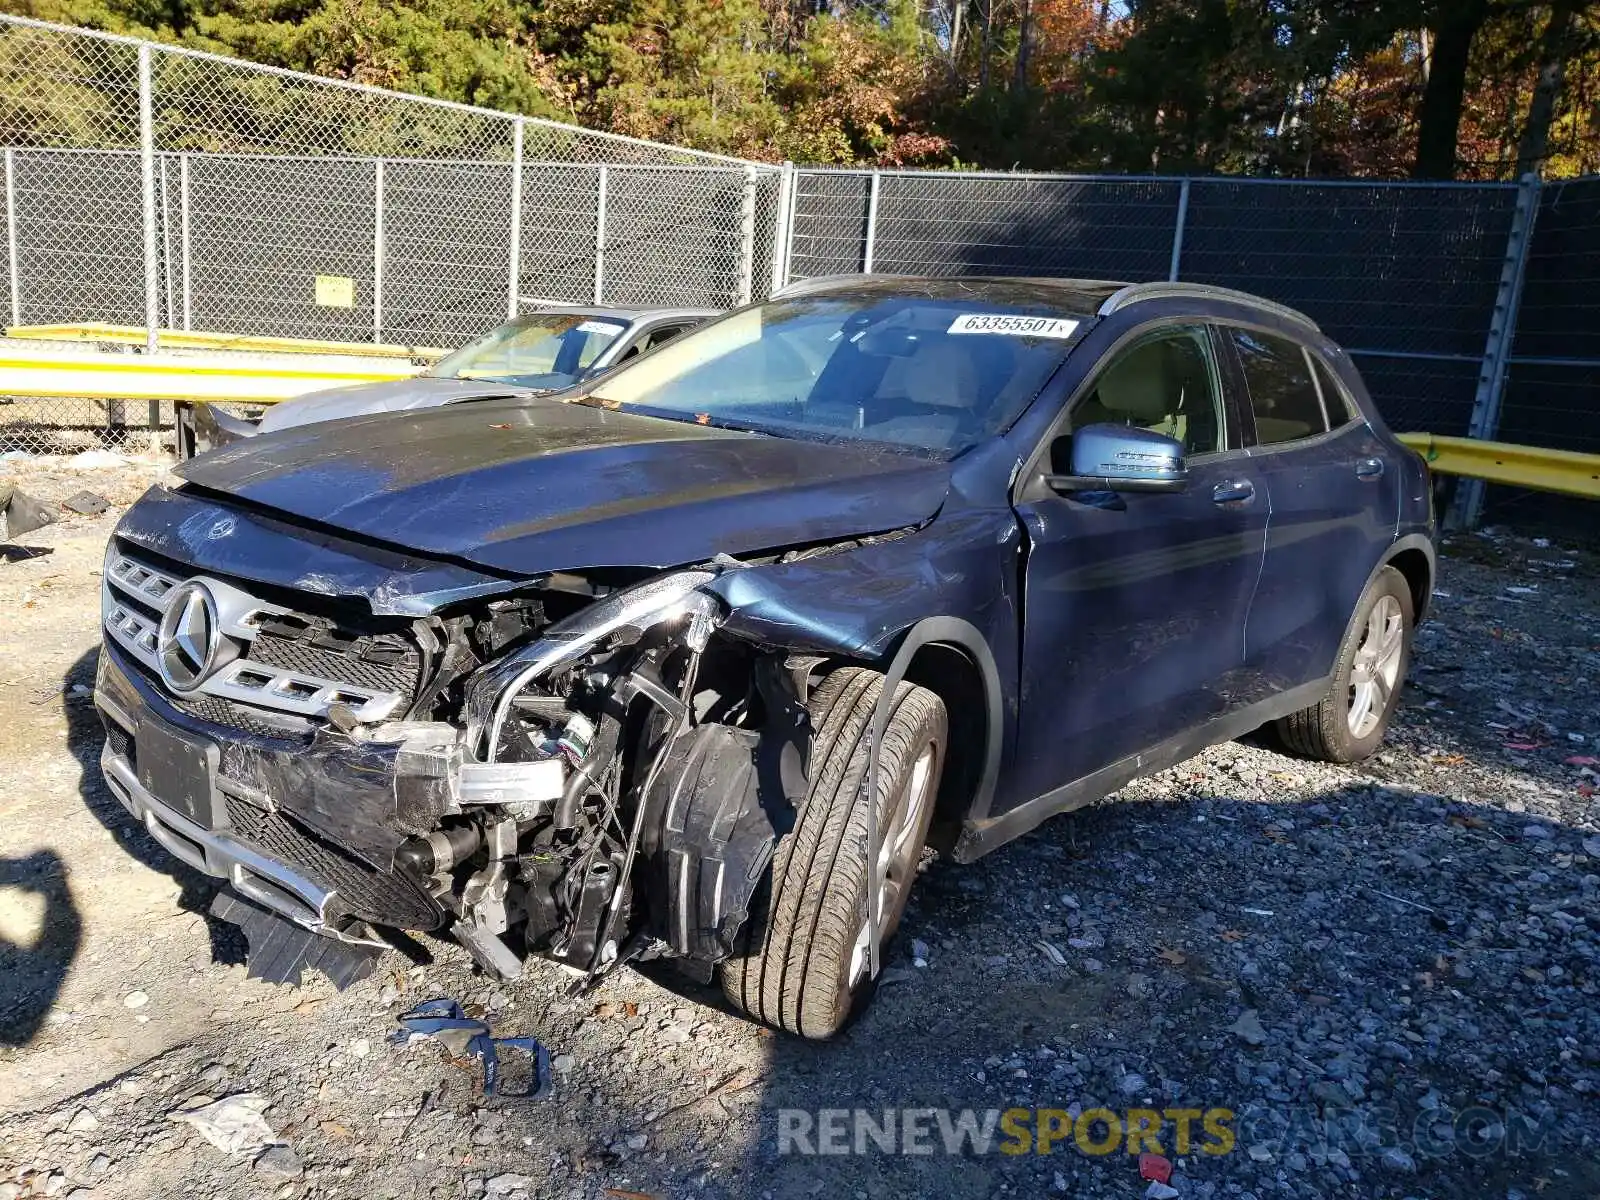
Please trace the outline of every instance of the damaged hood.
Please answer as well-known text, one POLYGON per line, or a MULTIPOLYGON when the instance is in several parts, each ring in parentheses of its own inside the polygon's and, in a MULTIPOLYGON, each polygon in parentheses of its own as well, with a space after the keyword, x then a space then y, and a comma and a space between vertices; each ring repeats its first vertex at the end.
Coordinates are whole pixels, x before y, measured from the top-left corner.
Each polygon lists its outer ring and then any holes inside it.
MULTIPOLYGON (((265 433, 315 423, 373 414, 439 406, 465 401, 526 395, 535 390, 492 380, 474 380, 417 376, 411 378, 353 385, 316 391, 274 405, 265 412, 259 424, 260 432, 265 433)), ((550 387, 566 386, 571 380, 561 375, 562 383, 550 387)))
POLYGON ((924 522, 938 511, 949 487, 948 465, 882 449, 777 438, 531 397, 368 418, 264 435, 188 461, 177 473, 200 487, 394 547, 520 575, 611 566, 669 567, 714 557, 852 537, 924 522))

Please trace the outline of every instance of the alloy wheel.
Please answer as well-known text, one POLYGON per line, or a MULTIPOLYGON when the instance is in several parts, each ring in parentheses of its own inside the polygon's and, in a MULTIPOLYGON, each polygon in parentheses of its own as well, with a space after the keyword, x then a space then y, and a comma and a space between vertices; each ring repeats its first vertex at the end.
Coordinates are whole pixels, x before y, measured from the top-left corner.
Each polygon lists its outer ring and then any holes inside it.
POLYGON ((1379 596, 1369 613, 1361 641, 1353 661, 1350 676, 1347 721, 1352 736, 1358 740, 1368 737, 1383 719, 1398 681, 1405 644, 1405 618, 1399 601, 1391 595, 1379 596))

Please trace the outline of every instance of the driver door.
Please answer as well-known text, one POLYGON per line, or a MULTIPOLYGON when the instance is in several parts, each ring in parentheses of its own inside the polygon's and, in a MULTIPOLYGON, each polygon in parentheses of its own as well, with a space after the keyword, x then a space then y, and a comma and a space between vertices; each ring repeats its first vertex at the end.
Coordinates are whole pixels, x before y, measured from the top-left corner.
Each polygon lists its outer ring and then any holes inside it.
POLYGON ((1147 331, 1116 347, 1070 403, 1046 445, 1044 469, 1067 474, 1072 430, 1103 422, 1135 426, 1172 436, 1186 446, 1187 487, 1175 493, 1055 493, 1036 469, 1016 505, 1028 541, 1015 802, 1030 800, 1203 725, 1232 709, 1244 658, 1245 623, 1263 561, 1268 494, 1240 441, 1223 388, 1211 329, 1198 323, 1147 331))

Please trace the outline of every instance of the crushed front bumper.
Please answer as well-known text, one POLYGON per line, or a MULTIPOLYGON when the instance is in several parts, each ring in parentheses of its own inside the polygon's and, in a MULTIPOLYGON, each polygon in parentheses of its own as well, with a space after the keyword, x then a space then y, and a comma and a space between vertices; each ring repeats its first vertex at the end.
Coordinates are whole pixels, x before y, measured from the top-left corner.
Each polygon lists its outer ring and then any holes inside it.
MULTIPOLYGON (((349 754, 290 745, 277 747, 223 727, 210 727, 174 710, 113 645, 104 645, 101 654, 94 698, 108 733, 100 764, 110 790, 154 838, 179 860, 211 876, 227 880, 241 896, 309 931, 355 944, 384 945, 370 926, 377 924, 416 929, 435 929, 445 917, 435 899, 417 882, 371 849, 361 855, 327 832, 329 809, 343 810, 354 840, 372 846, 395 804, 394 748, 349 754), (297 813, 271 792, 289 780, 316 804, 316 811, 297 813)), ((389 834, 396 845, 409 831, 395 828, 389 834)))

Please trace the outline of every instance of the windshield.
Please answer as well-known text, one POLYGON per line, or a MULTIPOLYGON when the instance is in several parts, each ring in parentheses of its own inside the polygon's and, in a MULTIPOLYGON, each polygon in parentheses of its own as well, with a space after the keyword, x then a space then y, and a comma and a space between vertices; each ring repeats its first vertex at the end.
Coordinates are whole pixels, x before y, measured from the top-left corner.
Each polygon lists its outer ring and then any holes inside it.
POLYGON ((596 388, 593 399, 654 414, 796 437, 872 441, 952 456, 1006 428, 1035 396, 1065 356, 1080 322, 1031 298, 1017 305, 965 296, 917 296, 866 292, 793 297, 744 310, 686 335, 639 362, 615 372, 596 388))
POLYGON ((623 321, 577 313, 539 313, 504 324, 481 339, 446 356, 429 373, 435 377, 502 382, 546 390, 569 387, 627 327, 623 321))

